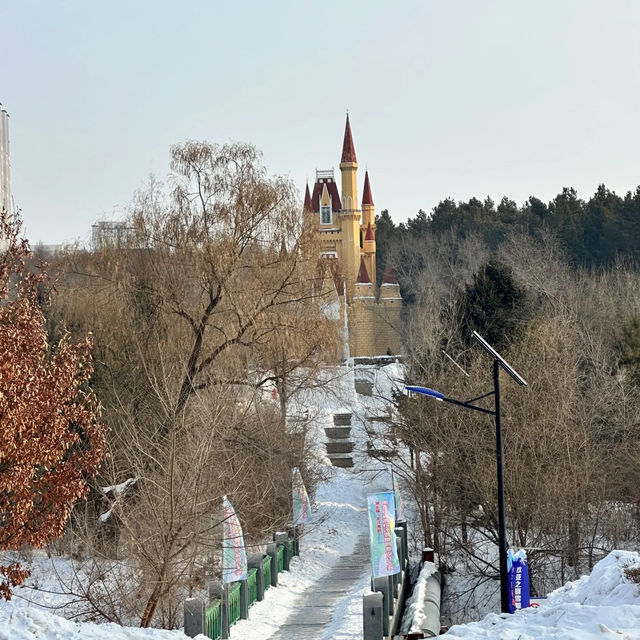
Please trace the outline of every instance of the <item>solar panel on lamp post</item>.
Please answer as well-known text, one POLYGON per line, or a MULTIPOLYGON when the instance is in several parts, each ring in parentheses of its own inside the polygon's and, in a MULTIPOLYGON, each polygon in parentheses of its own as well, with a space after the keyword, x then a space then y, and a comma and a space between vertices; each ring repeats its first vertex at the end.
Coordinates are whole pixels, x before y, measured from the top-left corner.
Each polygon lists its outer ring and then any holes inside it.
POLYGON ((504 495, 502 437, 501 430, 500 395, 499 372, 502 367, 520 386, 527 386, 526 382, 487 341, 474 331, 471 337, 493 358, 493 372, 494 390, 490 392, 467 401, 460 401, 447 397, 442 393, 426 387, 416 386, 405 386, 406 390, 428 396, 440 401, 488 414, 493 415, 495 420, 496 442, 497 490, 498 514, 498 536, 500 575, 501 609, 502 613, 508 613, 509 600, 507 566, 507 552, 504 495), (494 410, 478 406, 472 403, 492 395, 494 396, 494 410))

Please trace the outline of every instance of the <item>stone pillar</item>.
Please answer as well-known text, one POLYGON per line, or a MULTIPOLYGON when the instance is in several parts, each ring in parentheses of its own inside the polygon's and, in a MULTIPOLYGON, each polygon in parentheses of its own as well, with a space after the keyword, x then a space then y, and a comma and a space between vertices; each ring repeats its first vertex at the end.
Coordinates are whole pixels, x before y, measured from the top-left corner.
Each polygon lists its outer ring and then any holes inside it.
POLYGON ((223 584, 221 590, 221 636, 222 640, 227 640, 230 635, 230 631, 229 600, 228 596, 229 592, 229 584, 223 584))
POLYGON ((278 577, 277 554, 277 545, 274 543, 267 545, 266 551, 267 555, 271 555, 271 586, 277 587, 278 582, 278 577))
POLYGON ((383 626, 384 615, 383 614, 383 594, 379 592, 363 595, 363 640, 382 640, 384 631, 383 626))
POLYGON ((184 601, 184 634, 189 637, 194 638, 200 634, 205 634, 205 606, 203 600, 196 598, 191 598, 184 601))
POLYGON ((264 598, 264 593, 265 587, 264 583, 263 562, 263 554, 255 554, 249 558, 247 563, 248 569, 254 568, 257 570, 256 575, 257 601, 262 601, 264 598))
POLYGON ((396 534, 400 536, 400 532, 397 530, 401 530, 401 536, 403 541, 403 545, 405 557, 405 562, 408 562, 408 555, 409 551, 408 546, 408 532, 407 523, 404 521, 397 521, 396 524, 396 534))
POLYGON ((381 593, 383 597, 382 617, 383 623, 383 635, 386 636, 389 634, 389 619, 392 614, 393 616, 393 600, 391 596, 391 591, 389 587, 389 580, 387 576, 374 578, 374 586, 375 592, 381 593))
POLYGON ((286 532, 278 532, 274 534, 274 542, 278 545, 282 545, 284 548, 284 570, 289 572, 290 560, 289 537, 286 532))
POLYGON ((405 555, 403 538, 400 534, 396 538, 396 548, 398 557, 400 562, 401 572, 405 570, 406 566, 406 557, 405 555))
POLYGON ((248 620, 249 610, 249 605, 248 582, 245 578, 245 580, 240 581, 240 619, 248 620))

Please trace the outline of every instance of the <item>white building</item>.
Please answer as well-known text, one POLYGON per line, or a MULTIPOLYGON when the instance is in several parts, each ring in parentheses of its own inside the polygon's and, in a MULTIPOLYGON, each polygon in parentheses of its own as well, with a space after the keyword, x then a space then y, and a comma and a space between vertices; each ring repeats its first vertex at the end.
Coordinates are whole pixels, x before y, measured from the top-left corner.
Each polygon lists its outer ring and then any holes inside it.
POLYGON ((2 109, 0 103, 0 210, 5 209, 9 212, 12 212, 11 199, 10 176, 10 160, 9 137, 9 116, 6 110, 2 109))

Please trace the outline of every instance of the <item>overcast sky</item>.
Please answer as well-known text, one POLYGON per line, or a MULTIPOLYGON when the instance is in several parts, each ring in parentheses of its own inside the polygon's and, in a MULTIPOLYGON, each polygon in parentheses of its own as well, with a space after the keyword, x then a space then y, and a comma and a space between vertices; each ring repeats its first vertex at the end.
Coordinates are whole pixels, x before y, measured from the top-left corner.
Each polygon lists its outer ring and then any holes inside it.
POLYGON ((32 242, 56 243, 87 238, 93 221, 118 217, 149 174, 167 175, 169 146, 189 138, 214 142, 249 141, 262 150, 269 172, 288 175, 303 190, 306 177, 313 179, 315 168, 339 167, 345 112, 349 110, 359 164, 368 166, 376 209, 388 208, 396 222, 414 215, 421 208, 428 211, 442 199, 508 195, 520 204, 532 194, 548 201, 564 186, 573 186, 587 199, 601 182, 622 194, 640 184, 640 2, 629 0, 517 0, 328 1, 118 1, 0 1, 0 101, 10 114, 12 190, 32 242))

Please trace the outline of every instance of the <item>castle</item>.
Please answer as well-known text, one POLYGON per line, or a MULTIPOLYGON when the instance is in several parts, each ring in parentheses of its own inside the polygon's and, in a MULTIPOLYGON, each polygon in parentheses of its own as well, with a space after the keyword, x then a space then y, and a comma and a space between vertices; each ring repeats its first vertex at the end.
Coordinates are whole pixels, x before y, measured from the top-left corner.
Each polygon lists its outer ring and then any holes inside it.
POLYGON ((333 170, 317 170, 312 193, 307 183, 303 208, 315 217, 319 232, 321 247, 320 273, 322 297, 325 308, 339 310, 334 317, 344 327, 345 335, 342 357, 367 357, 398 353, 401 345, 399 329, 402 304, 399 287, 392 267, 388 264, 378 288, 376 273, 375 211, 368 171, 365 171, 362 201, 358 200, 357 170, 358 166, 349 119, 347 115, 340 167, 341 176, 341 193, 339 193, 333 170))

